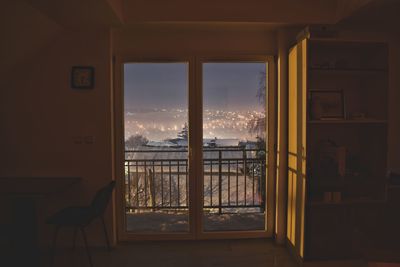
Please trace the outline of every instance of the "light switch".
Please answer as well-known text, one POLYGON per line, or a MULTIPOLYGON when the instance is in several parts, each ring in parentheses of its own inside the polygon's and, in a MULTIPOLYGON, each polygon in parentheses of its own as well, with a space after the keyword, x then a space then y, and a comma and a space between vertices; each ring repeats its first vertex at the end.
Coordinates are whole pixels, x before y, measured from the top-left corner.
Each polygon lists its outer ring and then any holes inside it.
POLYGON ((84 136, 83 140, 84 138, 84 143, 87 144, 93 144, 94 142, 94 138, 95 140, 94 136, 88 135, 90 136, 84 136))

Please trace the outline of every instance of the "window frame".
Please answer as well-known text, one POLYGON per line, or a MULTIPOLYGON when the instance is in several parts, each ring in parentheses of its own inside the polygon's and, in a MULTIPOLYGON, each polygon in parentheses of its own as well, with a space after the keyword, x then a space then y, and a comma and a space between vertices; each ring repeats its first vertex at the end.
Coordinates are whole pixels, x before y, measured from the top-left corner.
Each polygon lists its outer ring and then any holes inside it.
POLYGON ((275 220, 275 206, 276 132, 276 72, 274 56, 264 55, 245 55, 243 56, 223 56, 216 57, 212 56, 198 57, 128 57, 116 56, 114 62, 112 99, 113 103, 113 122, 114 126, 113 137, 113 171, 117 182, 115 198, 115 218, 116 232, 118 241, 145 240, 184 240, 242 238, 272 237, 275 220), (267 125, 268 145, 267 172, 266 195, 267 199, 266 214, 266 230, 210 232, 204 232, 202 228, 203 188, 203 166, 198 162, 203 162, 202 153, 202 119, 203 115, 202 110, 202 63, 255 62, 268 62, 267 105, 267 125), (189 141, 188 153, 189 175, 189 232, 176 233, 168 232, 164 233, 160 232, 151 233, 147 232, 130 232, 126 230, 124 190, 124 86, 124 64, 129 63, 181 63, 188 63, 188 103, 189 141))

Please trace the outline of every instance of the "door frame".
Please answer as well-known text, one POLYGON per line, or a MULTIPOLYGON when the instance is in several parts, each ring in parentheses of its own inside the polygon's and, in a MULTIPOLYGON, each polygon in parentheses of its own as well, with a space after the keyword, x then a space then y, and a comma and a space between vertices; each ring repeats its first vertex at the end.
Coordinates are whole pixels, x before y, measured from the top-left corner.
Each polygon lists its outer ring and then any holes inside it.
POLYGON ((114 150, 116 186, 115 209, 116 214, 117 240, 122 241, 145 240, 181 240, 249 238, 272 237, 275 220, 275 195, 276 135, 276 74, 274 57, 264 55, 246 56, 212 57, 123 57, 114 56, 114 84, 113 99, 114 107, 112 111, 114 115, 114 150), (267 172, 266 195, 267 200, 266 213, 266 230, 203 232, 202 216, 203 202, 203 165, 198 163, 203 161, 202 140, 203 131, 202 126, 202 101, 202 71, 201 64, 207 62, 268 62, 267 105, 268 118, 267 125, 268 145, 267 172), (126 231, 124 188, 125 175, 124 170, 124 75, 123 68, 124 64, 129 62, 136 63, 188 63, 188 103, 189 139, 188 154, 189 196, 189 232, 176 233, 168 232, 143 233, 137 232, 133 233, 126 231))

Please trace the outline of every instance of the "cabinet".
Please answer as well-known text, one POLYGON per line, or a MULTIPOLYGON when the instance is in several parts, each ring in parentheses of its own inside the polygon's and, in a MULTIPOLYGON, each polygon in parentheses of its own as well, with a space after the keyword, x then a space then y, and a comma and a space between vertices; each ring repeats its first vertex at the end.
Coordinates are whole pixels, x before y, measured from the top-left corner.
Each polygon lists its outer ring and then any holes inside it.
POLYGON ((287 235, 288 243, 300 258, 313 260, 355 258, 358 254, 359 233, 366 229, 370 229, 375 221, 379 219, 381 207, 386 202, 387 111, 388 85, 388 49, 386 43, 315 39, 304 39, 289 50, 289 122, 288 147, 288 198, 287 235))

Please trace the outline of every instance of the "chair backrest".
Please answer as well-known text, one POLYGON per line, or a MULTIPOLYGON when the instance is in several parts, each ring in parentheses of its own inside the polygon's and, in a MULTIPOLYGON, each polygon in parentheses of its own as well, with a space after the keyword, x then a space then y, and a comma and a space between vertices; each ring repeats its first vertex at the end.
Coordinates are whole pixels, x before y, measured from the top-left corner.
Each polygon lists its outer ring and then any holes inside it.
POLYGON ((91 203, 91 207, 93 214, 94 217, 101 216, 104 212, 111 198, 112 192, 115 186, 115 181, 111 181, 109 184, 99 190, 94 197, 91 203))

